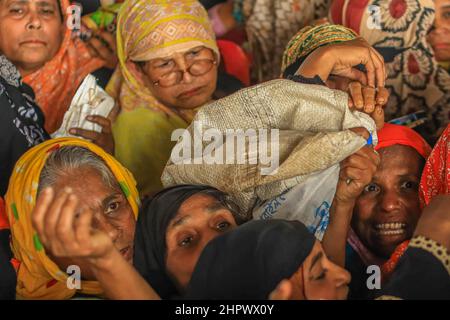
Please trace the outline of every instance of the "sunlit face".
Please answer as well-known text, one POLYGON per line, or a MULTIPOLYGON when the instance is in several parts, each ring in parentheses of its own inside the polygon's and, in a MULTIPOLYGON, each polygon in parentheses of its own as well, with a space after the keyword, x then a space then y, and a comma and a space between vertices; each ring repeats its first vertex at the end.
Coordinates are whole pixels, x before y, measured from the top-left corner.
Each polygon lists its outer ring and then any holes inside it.
POLYGON ((39 69, 47 62, 52 59, 60 48, 62 39, 64 32, 64 26, 59 12, 57 0, 0 0, 0 52, 6 56, 19 70, 23 77, 39 69))
POLYGON ((204 47, 197 47, 182 53, 175 53, 170 57, 162 59, 155 59, 144 63, 142 68, 147 78, 146 84, 154 96, 163 104, 172 108, 187 109, 191 109, 199 107, 210 101, 215 90, 217 79, 217 65, 213 64, 210 70, 201 75, 193 75, 189 72, 185 72, 175 84, 170 86, 166 86, 155 83, 162 78, 171 73, 171 71, 180 70, 186 71, 191 65, 201 60, 205 60, 216 61, 216 57, 212 50, 204 47))
POLYGON ((316 241, 311 252, 298 270, 289 280, 291 282, 293 291, 292 292, 291 300, 346 300, 349 291, 348 287, 351 277, 349 272, 330 261, 327 257, 319 241, 316 241))
POLYGON ((415 228, 420 214, 420 208, 418 192, 418 187, 424 162, 421 156, 411 147, 399 145, 379 149, 381 163, 370 184, 366 186, 361 196, 357 199, 353 214, 352 227, 360 239, 370 250, 381 258, 389 258, 399 244, 412 237, 415 228))
POLYGON ((232 214, 229 210, 224 208, 222 204, 212 196, 199 193, 188 198, 181 206, 177 214, 170 222, 166 235, 166 243, 167 247, 166 260, 166 265, 168 272, 175 281, 180 290, 186 288, 190 280, 196 264, 205 246, 214 238, 236 227, 236 223, 232 214))
MULTIPOLYGON (((53 186, 54 190, 62 190, 66 187, 72 188, 73 194, 77 196, 82 207, 89 208, 94 212, 93 223, 93 227, 104 231, 110 236, 115 246, 121 253, 126 260, 131 263, 133 255, 133 246, 135 227, 136 223, 132 209, 123 193, 119 188, 113 189, 105 184, 100 174, 94 169, 87 167, 74 170, 59 178, 53 186)), ((84 262, 65 258, 59 258, 51 257, 62 270, 66 270, 69 265, 78 265, 81 270, 81 275, 84 280, 95 280, 95 277, 90 269, 84 262)))
POLYGON ((435 53, 436 60, 441 61, 450 61, 450 0, 435 0, 435 22, 434 26, 435 28, 429 35, 428 39, 435 53))

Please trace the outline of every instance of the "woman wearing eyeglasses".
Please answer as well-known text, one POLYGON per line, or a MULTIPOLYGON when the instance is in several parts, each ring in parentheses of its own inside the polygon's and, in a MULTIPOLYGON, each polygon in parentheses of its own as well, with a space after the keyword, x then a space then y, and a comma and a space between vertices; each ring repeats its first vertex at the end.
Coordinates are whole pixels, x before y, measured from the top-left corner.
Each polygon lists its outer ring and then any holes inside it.
POLYGON ((195 109, 210 101, 216 88, 218 65, 220 56, 212 28, 206 11, 198 1, 186 0, 176 0, 163 2, 148 0, 125 1, 118 16, 117 35, 117 42, 119 65, 106 90, 118 101, 121 110, 113 127, 115 143, 115 156, 128 168, 132 171, 138 182, 138 188, 142 196, 151 194, 161 189, 160 177, 174 144, 171 140, 171 134, 175 129, 187 127, 195 113, 195 109))

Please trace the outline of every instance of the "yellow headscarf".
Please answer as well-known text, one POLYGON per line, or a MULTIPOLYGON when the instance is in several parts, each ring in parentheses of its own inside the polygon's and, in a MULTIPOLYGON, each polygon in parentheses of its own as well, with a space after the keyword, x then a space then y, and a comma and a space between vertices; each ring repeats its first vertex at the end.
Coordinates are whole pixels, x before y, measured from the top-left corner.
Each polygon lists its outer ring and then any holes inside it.
POLYGON ((139 199, 135 181, 130 172, 126 169, 113 157, 97 146, 85 140, 74 138, 60 138, 47 141, 27 151, 17 162, 10 180, 9 187, 5 197, 7 214, 11 229, 13 257, 20 262, 16 290, 18 299, 68 299, 74 296, 77 292, 90 295, 101 295, 102 291, 98 282, 92 281, 81 281, 81 290, 69 289, 67 285, 68 275, 57 266, 47 255, 32 225, 31 214, 36 202, 40 174, 50 153, 64 146, 77 146, 86 148, 101 158, 106 164, 116 178, 136 217, 138 213, 139 199))
POLYGON ((121 112, 134 110, 140 107, 161 111, 169 115, 175 115, 174 111, 160 103, 151 93, 142 80, 144 76, 140 68, 136 66, 135 61, 146 61, 157 58, 167 57, 176 52, 182 52, 197 46, 204 46, 214 51, 219 59, 220 55, 215 39, 215 35, 205 9, 198 1, 190 0, 127 0, 123 5, 118 15, 117 30, 117 52, 119 59, 119 66, 110 81, 106 89, 110 95, 120 102, 121 112))

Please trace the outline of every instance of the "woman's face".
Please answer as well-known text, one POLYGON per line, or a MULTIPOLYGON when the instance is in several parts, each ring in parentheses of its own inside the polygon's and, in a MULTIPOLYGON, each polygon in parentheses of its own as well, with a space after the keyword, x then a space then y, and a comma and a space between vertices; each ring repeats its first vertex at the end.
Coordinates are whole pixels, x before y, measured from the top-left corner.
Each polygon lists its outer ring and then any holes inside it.
MULTIPOLYGON (((90 209, 94 212, 93 227, 105 231, 111 238, 115 246, 121 253, 126 260, 131 263, 133 255, 133 243, 136 223, 132 209, 123 193, 120 189, 113 189, 104 183, 101 175, 94 169, 87 167, 74 170, 67 174, 58 178, 56 182, 53 186, 54 190, 63 190, 67 187, 71 188, 81 204, 86 208, 90 209)), ((51 257, 58 265, 62 270, 66 270, 69 265, 78 265, 81 270, 81 277, 86 280, 95 280, 93 273, 85 263, 72 259, 51 257)))
POLYGON ((0 0, 0 52, 6 56, 19 70, 23 77, 39 69, 47 62, 52 59, 59 50, 64 32, 64 25, 61 19, 59 10, 57 0, 0 0))
POLYGON ((441 61, 450 61, 450 0, 435 0, 435 22, 434 26, 435 28, 429 35, 428 39, 435 53, 436 60, 441 61))
POLYGON ((394 145, 379 150, 381 163, 370 184, 366 186, 363 192, 357 200, 353 214, 352 227, 362 242, 373 252, 378 256, 385 259, 389 258, 399 244, 411 238, 415 229, 420 213, 418 187, 424 162, 421 156, 411 147, 399 145, 394 145))
POLYGON ((212 239, 236 227, 235 219, 230 211, 224 207, 218 200, 211 196, 199 193, 188 198, 181 206, 177 214, 170 222, 166 235, 166 244, 167 248, 166 265, 168 272, 176 282, 180 289, 186 288, 190 280, 196 264, 203 249, 212 239))
POLYGON ((297 272, 289 279, 292 284, 292 300, 346 300, 349 291, 348 287, 351 277, 348 271, 330 261, 327 257, 319 241, 316 241, 311 252, 297 272))
POLYGON ((147 76, 146 83, 153 95, 163 104, 171 108, 188 109, 199 107, 210 101, 215 90, 217 79, 217 67, 216 63, 217 59, 212 50, 204 47, 197 47, 182 53, 176 53, 169 57, 151 60, 147 62, 143 65, 144 74, 147 76), (194 64, 196 65, 191 68, 192 73, 201 75, 194 75, 186 70, 194 64), (180 70, 187 71, 181 75, 180 70), (168 79, 173 79, 173 81, 167 80, 168 79))

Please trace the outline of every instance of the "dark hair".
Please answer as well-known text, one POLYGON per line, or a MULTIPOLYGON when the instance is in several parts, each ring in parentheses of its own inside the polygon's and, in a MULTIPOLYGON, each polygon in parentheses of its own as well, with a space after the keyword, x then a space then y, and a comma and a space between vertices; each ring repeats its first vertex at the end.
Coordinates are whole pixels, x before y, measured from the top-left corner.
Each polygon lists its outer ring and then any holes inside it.
POLYGON ((64 13, 63 13, 61 5, 60 0, 55 1, 57 2, 58 9, 60 16, 62 22, 64 22, 64 13))

